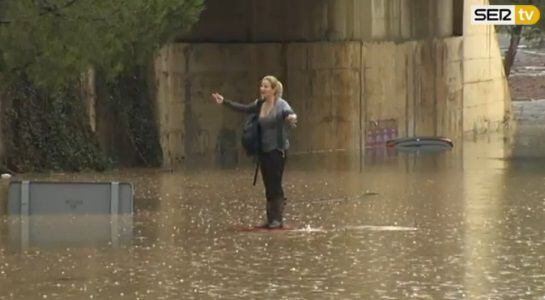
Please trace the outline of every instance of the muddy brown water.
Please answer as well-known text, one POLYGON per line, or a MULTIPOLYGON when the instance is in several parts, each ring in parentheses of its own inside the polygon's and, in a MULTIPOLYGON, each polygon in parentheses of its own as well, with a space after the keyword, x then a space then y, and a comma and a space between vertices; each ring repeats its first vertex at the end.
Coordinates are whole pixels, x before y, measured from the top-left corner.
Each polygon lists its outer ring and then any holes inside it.
POLYGON ((261 222, 264 214, 263 187, 251 187, 252 169, 247 165, 229 169, 196 167, 184 170, 127 170, 97 174, 23 175, 24 179, 117 181, 131 181, 135 187, 135 214, 114 219, 110 216, 70 215, 38 215, 24 218, 4 214, 0 215, 0 299, 394 299, 542 299, 545 295, 545 162, 537 156, 513 159, 516 141, 501 135, 459 141, 453 151, 437 155, 407 154, 392 156, 380 151, 368 155, 361 171, 358 157, 344 154, 294 155, 289 158, 284 185, 288 199, 286 222, 300 230, 271 233, 236 232, 236 225, 250 226, 261 222), (23 239, 21 228, 28 228, 23 239))

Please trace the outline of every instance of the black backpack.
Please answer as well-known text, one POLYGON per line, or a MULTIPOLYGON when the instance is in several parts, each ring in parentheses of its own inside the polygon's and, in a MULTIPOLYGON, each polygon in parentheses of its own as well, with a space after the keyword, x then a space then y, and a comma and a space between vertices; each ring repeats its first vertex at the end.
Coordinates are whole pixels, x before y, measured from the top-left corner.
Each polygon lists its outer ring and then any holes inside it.
MULTIPOLYGON (((256 112, 249 115, 246 120, 243 127, 241 141, 244 148, 248 156, 256 156, 256 166, 254 175, 253 184, 254 186, 256 184, 258 169, 259 171, 259 159, 257 159, 257 155, 261 152, 261 133, 259 123, 259 116, 261 109, 261 107, 265 100, 258 100, 256 112)), ((280 126, 284 116, 280 114, 277 121, 278 125, 278 141, 279 145, 283 145, 282 134, 282 127, 280 126)))
POLYGON ((261 147, 261 143, 259 123, 259 115, 262 105, 264 101, 258 100, 256 112, 249 115, 246 120, 244 124, 242 132, 241 141, 242 145, 246 152, 248 156, 254 156, 259 154, 261 147))

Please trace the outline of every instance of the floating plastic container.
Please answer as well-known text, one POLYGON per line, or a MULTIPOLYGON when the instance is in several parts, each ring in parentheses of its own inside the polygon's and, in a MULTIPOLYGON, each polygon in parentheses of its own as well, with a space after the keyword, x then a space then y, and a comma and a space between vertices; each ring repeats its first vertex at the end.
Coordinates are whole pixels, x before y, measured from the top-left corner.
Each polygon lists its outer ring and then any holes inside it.
POLYGON ((15 248, 24 249, 31 247, 69 247, 110 246, 117 247, 124 244, 130 243, 133 233, 132 215, 133 211, 133 187, 130 183, 110 182, 99 182, 95 183, 81 182, 14 181, 10 183, 8 190, 8 243, 15 248))
POLYGON ((80 214, 131 214, 133 211, 133 189, 132 185, 128 183, 112 182, 56 182, 34 181, 15 181, 10 183, 8 190, 8 215, 56 214, 73 213, 80 214))

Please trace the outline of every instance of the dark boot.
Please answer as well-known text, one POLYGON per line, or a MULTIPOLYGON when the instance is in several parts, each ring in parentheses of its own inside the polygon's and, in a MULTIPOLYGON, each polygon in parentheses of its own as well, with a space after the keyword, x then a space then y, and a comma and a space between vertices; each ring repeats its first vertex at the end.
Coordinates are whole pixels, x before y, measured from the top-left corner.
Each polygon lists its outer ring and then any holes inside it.
POLYGON ((274 220, 272 218, 273 214, 272 210, 273 210, 272 206, 272 201, 271 201, 268 199, 267 198, 266 205, 266 220, 263 224, 256 226, 259 228, 269 228, 269 224, 274 220))
POLYGON ((268 225, 268 229, 278 229, 283 228, 283 223, 280 221, 274 220, 269 224, 268 225))
POLYGON ((267 203, 270 203, 270 216, 271 218, 269 224, 269 228, 282 228, 283 226, 283 219, 284 201, 284 197, 278 197, 271 201, 267 203))

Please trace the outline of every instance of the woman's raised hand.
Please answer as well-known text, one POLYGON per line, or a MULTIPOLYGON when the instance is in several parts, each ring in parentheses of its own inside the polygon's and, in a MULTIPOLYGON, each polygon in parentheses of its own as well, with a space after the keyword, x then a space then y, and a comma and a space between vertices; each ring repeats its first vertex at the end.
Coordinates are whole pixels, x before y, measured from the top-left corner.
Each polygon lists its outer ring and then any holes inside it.
POLYGON ((297 115, 295 114, 289 114, 286 118, 286 120, 291 127, 296 127, 297 125, 297 115))
POLYGON ((216 92, 211 94, 213 95, 212 96, 217 103, 220 104, 223 102, 224 98, 222 95, 216 92))

